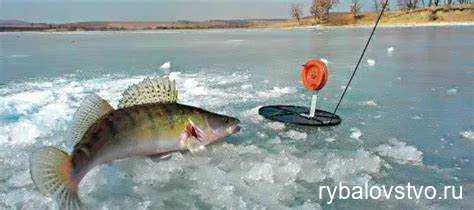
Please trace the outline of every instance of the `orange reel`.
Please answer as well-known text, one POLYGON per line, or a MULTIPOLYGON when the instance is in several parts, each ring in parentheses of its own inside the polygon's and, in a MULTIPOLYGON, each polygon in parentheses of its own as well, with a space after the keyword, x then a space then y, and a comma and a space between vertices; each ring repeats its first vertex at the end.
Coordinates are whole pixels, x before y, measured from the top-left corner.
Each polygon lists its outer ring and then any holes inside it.
POLYGON ((322 89, 325 85, 328 79, 328 72, 327 67, 325 63, 319 60, 310 60, 305 64, 304 63, 303 68, 301 72, 301 76, 302 82, 304 86, 305 87, 310 90, 315 91, 322 89))

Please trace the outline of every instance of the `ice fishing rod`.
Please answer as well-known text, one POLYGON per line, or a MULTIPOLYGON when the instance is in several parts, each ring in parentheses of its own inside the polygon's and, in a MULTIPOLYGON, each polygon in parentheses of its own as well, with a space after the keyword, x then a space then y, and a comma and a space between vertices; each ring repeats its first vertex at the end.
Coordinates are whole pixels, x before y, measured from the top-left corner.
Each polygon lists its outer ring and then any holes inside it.
POLYGON ((367 49, 374 34, 380 20, 388 3, 388 1, 386 0, 385 3, 382 3, 383 5, 382 9, 374 26, 369 37, 369 38, 366 43, 362 53, 348 82, 338 102, 338 103, 333 112, 333 115, 335 115, 346 93, 354 77, 363 58, 367 49))

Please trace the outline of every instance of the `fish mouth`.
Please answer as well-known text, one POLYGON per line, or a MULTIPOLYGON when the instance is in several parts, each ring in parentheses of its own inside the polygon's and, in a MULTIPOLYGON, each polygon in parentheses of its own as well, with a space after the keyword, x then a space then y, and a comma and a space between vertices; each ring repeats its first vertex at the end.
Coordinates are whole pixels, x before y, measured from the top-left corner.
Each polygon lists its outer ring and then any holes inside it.
POLYGON ((241 129, 241 127, 239 125, 235 124, 236 125, 229 126, 227 130, 227 131, 230 135, 238 133, 241 129))

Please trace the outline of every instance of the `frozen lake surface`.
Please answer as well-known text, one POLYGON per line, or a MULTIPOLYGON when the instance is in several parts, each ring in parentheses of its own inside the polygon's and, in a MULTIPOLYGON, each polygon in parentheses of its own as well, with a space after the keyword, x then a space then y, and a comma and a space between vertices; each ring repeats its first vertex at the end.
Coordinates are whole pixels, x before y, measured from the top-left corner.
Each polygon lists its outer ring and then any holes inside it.
POLYGON ((319 129, 307 127, 296 127, 268 121, 258 116, 257 111, 261 105, 282 104, 309 105, 310 95, 299 82, 300 66, 311 58, 327 59, 330 75, 328 85, 321 92, 318 107, 333 110, 367 38, 370 29, 224 30, 196 31, 31 33, 1 33, 0 72, 0 209, 44 209, 53 204, 36 190, 29 176, 28 155, 42 146, 51 145, 70 151, 72 145, 64 136, 74 112, 85 95, 95 92, 116 106, 124 89, 148 76, 168 75, 177 82, 181 103, 199 106, 213 111, 238 117, 242 122, 243 129, 239 135, 226 139, 225 143, 212 146, 207 152, 198 156, 176 153, 169 161, 155 162, 147 158, 126 159, 96 168, 87 175, 80 186, 80 195, 84 203, 96 209, 217 209, 224 208, 315 209, 322 208, 393 209, 406 208, 427 209, 474 208, 474 58, 473 26, 456 27, 384 28, 378 30, 355 79, 338 113, 344 119, 339 127, 319 129), (353 186, 367 182, 371 185, 432 185, 440 189, 444 185, 463 186, 463 200, 338 200, 328 206, 328 198, 318 199, 318 185, 338 185, 338 181, 353 186), (159 69, 164 62, 172 63, 169 69, 159 69))

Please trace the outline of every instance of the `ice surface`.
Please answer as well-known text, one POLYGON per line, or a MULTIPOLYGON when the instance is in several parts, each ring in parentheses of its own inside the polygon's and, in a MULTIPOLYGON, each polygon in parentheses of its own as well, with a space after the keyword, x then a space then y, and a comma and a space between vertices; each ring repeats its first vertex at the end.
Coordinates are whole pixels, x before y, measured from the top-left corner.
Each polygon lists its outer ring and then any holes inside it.
POLYGON ((258 114, 258 110, 262 107, 260 106, 258 106, 244 112, 244 117, 249 120, 253 123, 257 124, 264 120, 264 118, 258 114))
MULTIPOLYGON (((306 58, 297 55, 309 51, 307 45, 300 49, 268 50, 277 43, 316 38, 315 43, 326 43, 325 35, 343 34, 342 41, 347 37, 347 31, 359 35, 370 29, 319 29, 306 31, 265 29, 263 33, 259 30, 241 30, 114 32, 18 33, 29 42, 63 40, 58 42, 70 47, 70 40, 79 40, 82 51, 87 52, 85 47, 98 39, 116 36, 122 39, 134 39, 127 33, 150 33, 160 38, 165 33, 179 33, 175 55, 163 56, 185 59, 179 72, 170 72, 169 76, 177 82, 180 102, 235 116, 242 121, 242 133, 227 139, 228 143, 209 147, 208 153, 196 155, 175 153, 169 161, 154 161, 150 158, 116 161, 109 165, 94 169, 85 179, 80 188, 82 198, 93 209, 318 209, 323 208, 386 209, 454 209, 462 207, 472 209, 472 195, 460 201, 434 201, 383 200, 337 201, 332 205, 326 205, 324 200, 318 199, 317 187, 323 185, 333 185, 340 181, 352 185, 368 182, 372 185, 385 185, 402 184, 412 180, 427 185, 442 183, 449 185, 463 185, 468 193, 472 191, 472 156, 470 152, 472 127, 466 112, 472 92, 465 88, 471 74, 466 68, 454 68, 452 78, 446 79, 436 62, 443 64, 444 59, 431 57, 422 61, 431 68, 404 69, 401 65, 384 65, 384 73, 373 71, 354 80, 353 89, 344 100, 340 112, 343 122, 340 126, 317 129, 288 125, 282 126, 260 117, 257 112, 259 106, 278 104, 306 105, 305 91, 298 82, 299 73, 290 69, 306 58), (189 34, 191 45, 210 46, 199 60, 191 54, 196 51, 182 48, 186 41, 179 37, 189 34), (257 181, 245 178, 255 165, 271 170, 273 175, 257 181), (291 130, 306 134, 306 139, 294 140, 284 134, 291 130), (389 141, 391 135, 410 140, 403 146, 389 141), (352 140, 350 127, 357 127, 362 141, 352 140), (357 104, 374 98, 377 106, 357 104), (422 159, 417 151, 430 160, 422 164, 411 164, 422 159), (435 93, 448 96, 453 88, 457 91, 447 100, 435 93), (462 110, 448 116, 443 110, 462 110), (210 40, 202 39, 204 35, 215 36, 210 40), (220 51, 232 55, 230 60, 220 51), (419 79, 418 83, 409 82, 414 78, 419 79), (411 165, 401 165, 396 162, 406 162, 411 165), (439 170, 429 168, 433 163, 439 170), (459 84, 450 84, 455 79, 459 84), (389 81, 387 86, 381 81, 389 81)), ((116 106, 123 90, 149 76, 164 75, 166 71, 150 69, 143 61, 155 62, 160 55, 159 48, 153 49, 129 43, 121 46, 136 50, 157 51, 151 59, 139 56, 147 54, 137 53, 133 62, 115 63, 108 59, 92 60, 85 65, 75 65, 80 73, 96 72, 94 68, 104 68, 102 72, 124 72, 119 74, 66 75, 12 81, 0 84, 0 209, 54 209, 53 202, 40 194, 28 178, 28 155, 42 146, 49 145, 71 151, 68 140, 63 138, 73 114, 85 96, 95 92, 116 106)), ((471 27, 448 27, 434 29, 424 28, 419 30, 390 28, 382 30, 385 47, 373 49, 368 58, 377 59, 376 64, 395 62, 399 50, 409 58, 419 54, 417 50, 407 50, 414 44, 407 42, 395 46, 397 37, 417 37, 430 31, 437 36, 422 36, 439 39, 444 32, 463 31, 457 34, 462 38, 471 27), (390 45, 397 47, 393 54, 387 53, 390 45)), ((344 61, 353 43, 330 42, 318 51, 335 65, 327 88, 321 94, 328 100, 319 107, 328 111, 333 108, 350 73, 344 70, 352 64, 344 61)), ((0 58, 16 66, 32 67, 39 62, 35 75, 45 72, 52 75, 77 69, 60 69, 65 66, 58 62, 51 66, 43 63, 51 59, 36 57, 36 53, 20 50, 32 48, 23 43, 0 58), (32 54, 30 58, 8 58, 13 54, 32 54), (16 65, 29 60, 28 65, 16 65)), ((418 67, 421 61, 416 59, 404 59, 406 66, 418 67)), ((465 56, 456 56, 452 63, 466 63, 465 56)), ((455 52, 464 52, 456 42, 450 42, 455 52)), ((164 40, 154 39, 154 45, 164 40)), ((4 38, 11 34, 0 34, 4 38)), ((141 38, 153 36, 147 34, 141 38)))
POLYGON ((317 203, 313 202, 309 200, 307 201, 302 205, 294 209, 305 210, 322 210, 322 207, 317 203))
POLYGON ((401 164, 407 164, 418 165, 422 164, 423 157, 423 153, 416 148, 416 147, 408 145, 404 142, 402 142, 396 139, 391 139, 389 143, 387 144, 379 145, 379 146, 375 148, 375 151, 382 156, 390 158, 395 162, 401 164))
POLYGON ((272 165, 268 163, 264 163, 260 164, 257 163, 250 169, 243 179, 248 182, 255 181, 266 181, 272 183, 274 182, 273 177, 273 172, 272 165))
POLYGON ((464 131, 460 132, 460 136, 465 139, 470 140, 474 140, 474 132, 470 130, 466 130, 468 131, 464 131))
POLYGON ((17 207, 20 209, 45 209, 49 206, 54 206, 53 202, 50 200, 46 199, 45 200, 43 195, 36 191, 32 191, 24 189, 25 188, 19 188, 21 189, 16 189, 12 190, 6 194, 4 198, 2 203, 6 206, 9 207, 17 207))
POLYGON ((30 174, 29 170, 27 170, 17 173, 16 173, 10 177, 7 181, 7 183, 10 187, 17 188, 25 187, 33 184, 30 174))

